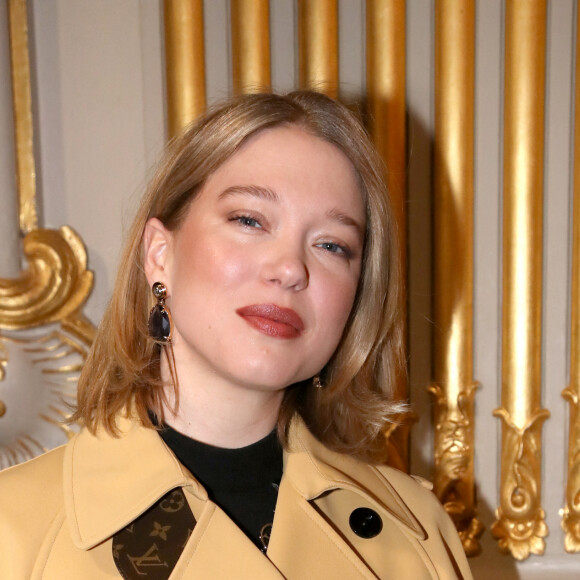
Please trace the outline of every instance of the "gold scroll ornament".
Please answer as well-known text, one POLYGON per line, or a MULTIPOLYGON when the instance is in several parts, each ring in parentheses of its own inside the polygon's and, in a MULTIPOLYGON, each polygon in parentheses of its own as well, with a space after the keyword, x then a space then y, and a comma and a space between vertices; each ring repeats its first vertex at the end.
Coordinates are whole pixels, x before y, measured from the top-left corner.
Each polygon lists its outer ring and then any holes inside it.
MULTIPOLYGON (((576 39, 575 131, 574 136, 574 184, 572 268, 570 369, 569 386, 562 392, 562 396, 569 402, 569 413, 568 464, 567 483, 565 493, 566 503, 561 513, 562 519, 561 524, 565 534, 564 544, 567 552, 580 552, 580 75, 580 36, 577 32, 576 39)), ((580 10, 577 14, 577 30, 580 23, 580 10)))
POLYGON ((36 430, 44 436, 47 432, 43 425, 52 425, 69 437, 72 433, 70 427, 63 423, 69 413, 68 403, 74 402, 74 392, 77 378, 95 333, 95 328, 82 313, 82 308, 92 289, 93 275, 87 268, 86 251, 78 235, 70 228, 64 227, 59 230, 38 229, 36 206, 36 181, 34 155, 27 8, 27 0, 10 0, 8 4, 18 192, 20 232, 24 234, 23 249, 28 266, 17 279, 0 279, 0 410, 2 441, 0 448, 0 469, 31 457, 47 449, 42 440, 23 430, 24 418, 28 418, 36 430), (40 379, 42 383, 39 392, 33 392, 30 374, 40 379), (19 376, 17 370, 28 372, 27 378, 19 376))
POLYGON ((543 554, 548 531, 541 503, 541 428, 549 412, 541 407, 541 371, 543 207, 543 170, 546 10, 546 0, 510 0, 506 3, 504 132, 503 273, 502 348, 502 406, 493 413, 502 420, 502 436, 500 502, 492 529, 500 549, 521 561, 531 554, 543 554))

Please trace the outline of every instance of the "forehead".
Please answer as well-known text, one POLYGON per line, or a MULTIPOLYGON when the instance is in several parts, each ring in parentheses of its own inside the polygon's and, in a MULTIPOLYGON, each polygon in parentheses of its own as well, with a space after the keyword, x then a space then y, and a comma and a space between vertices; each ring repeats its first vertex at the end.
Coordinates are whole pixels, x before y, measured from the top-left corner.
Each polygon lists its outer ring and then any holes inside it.
POLYGON ((341 149, 297 126, 283 126, 263 130, 252 136, 208 178, 202 191, 216 188, 222 190, 235 185, 253 185, 267 186, 280 195, 293 192, 308 191, 315 194, 319 202, 334 203, 357 214, 357 218, 364 220, 364 204, 358 177, 353 164, 341 149))

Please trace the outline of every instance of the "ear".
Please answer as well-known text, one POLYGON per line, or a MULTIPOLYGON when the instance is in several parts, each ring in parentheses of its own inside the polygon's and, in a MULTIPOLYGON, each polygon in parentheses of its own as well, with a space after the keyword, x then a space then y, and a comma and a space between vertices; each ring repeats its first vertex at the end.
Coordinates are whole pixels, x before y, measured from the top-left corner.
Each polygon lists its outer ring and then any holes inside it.
POLYGON ((169 288, 171 252, 173 237, 172 232, 166 229, 162 222, 156 218, 151 218, 146 224, 142 241, 144 249, 144 271, 150 287, 156 282, 162 282, 169 288))

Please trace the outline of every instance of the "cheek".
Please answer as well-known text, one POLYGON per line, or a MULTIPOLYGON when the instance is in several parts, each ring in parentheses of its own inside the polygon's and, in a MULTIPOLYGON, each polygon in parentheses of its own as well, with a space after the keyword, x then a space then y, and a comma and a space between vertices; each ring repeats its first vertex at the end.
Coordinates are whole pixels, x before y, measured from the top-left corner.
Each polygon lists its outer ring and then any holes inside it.
POLYGON ((350 279, 346 280, 337 280, 320 288, 317 294, 317 300, 322 319, 321 322, 334 336, 333 342, 338 342, 341 336, 351 311, 354 301, 357 285, 350 279))
POLYGON ((175 272, 180 284, 186 286, 185 290, 193 291, 197 288, 206 288, 211 292, 206 298, 212 299, 213 293, 240 283, 251 269, 251 264, 248 258, 235 244, 212 244, 207 245, 192 245, 189 250, 180 252, 179 260, 175 264, 175 272))

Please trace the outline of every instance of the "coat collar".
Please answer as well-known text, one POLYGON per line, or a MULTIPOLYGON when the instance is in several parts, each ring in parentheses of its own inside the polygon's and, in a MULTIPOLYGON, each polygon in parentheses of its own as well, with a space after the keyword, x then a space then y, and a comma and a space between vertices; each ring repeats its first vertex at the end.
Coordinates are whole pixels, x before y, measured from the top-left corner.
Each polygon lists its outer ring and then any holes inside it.
POLYGON ((403 526, 416 538, 422 540, 426 539, 426 533, 415 516, 384 474, 393 469, 386 467, 379 468, 359 461, 351 457, 331 451, 319 442, 306 427, 301 419, 295 417, 290 432, 290 452, 285 455, 284 473, 298 493, 310 502, 325 493, 335 490, 348 489, 355 492, 375 506, 398 524, 403 526))
POLYGON ((155 430, 143 427, 135 419, 119 418, 117 422, 121 435, 117 438, 100 429, 94 436, 85 428, 70 441, 65 452, 64 467, 64 498, 66 514, 74 544, 81 549, 88 549, 110 537, 134 520, 170 490, 176 487, 184 487, 202 499, 208 498, 205 491, 169 451, 155 430))
MULTIPOLYGON (((64 473, 64 497, 66 514, 74 544, 81 549, 88 549, 107 539, 134 520, 170 490, 182 486, 202 500, 208 499, 205 490, 177 460, 154 430, 143 427, 134 418, 119 418, 120 437, 116 438, 101 430, 94 435, 84 429, 70 441, 65 452, 64 473)), ((296 417, 291 424, 289 452, 284 452, 284 477, 305 500, 309 501, 330 490, 349 489, 357 492, 419 539, 424 539, 425 534, 417 519, 379 470, 348 457, 328 450, 312 436, 301 420, 296 417)))

